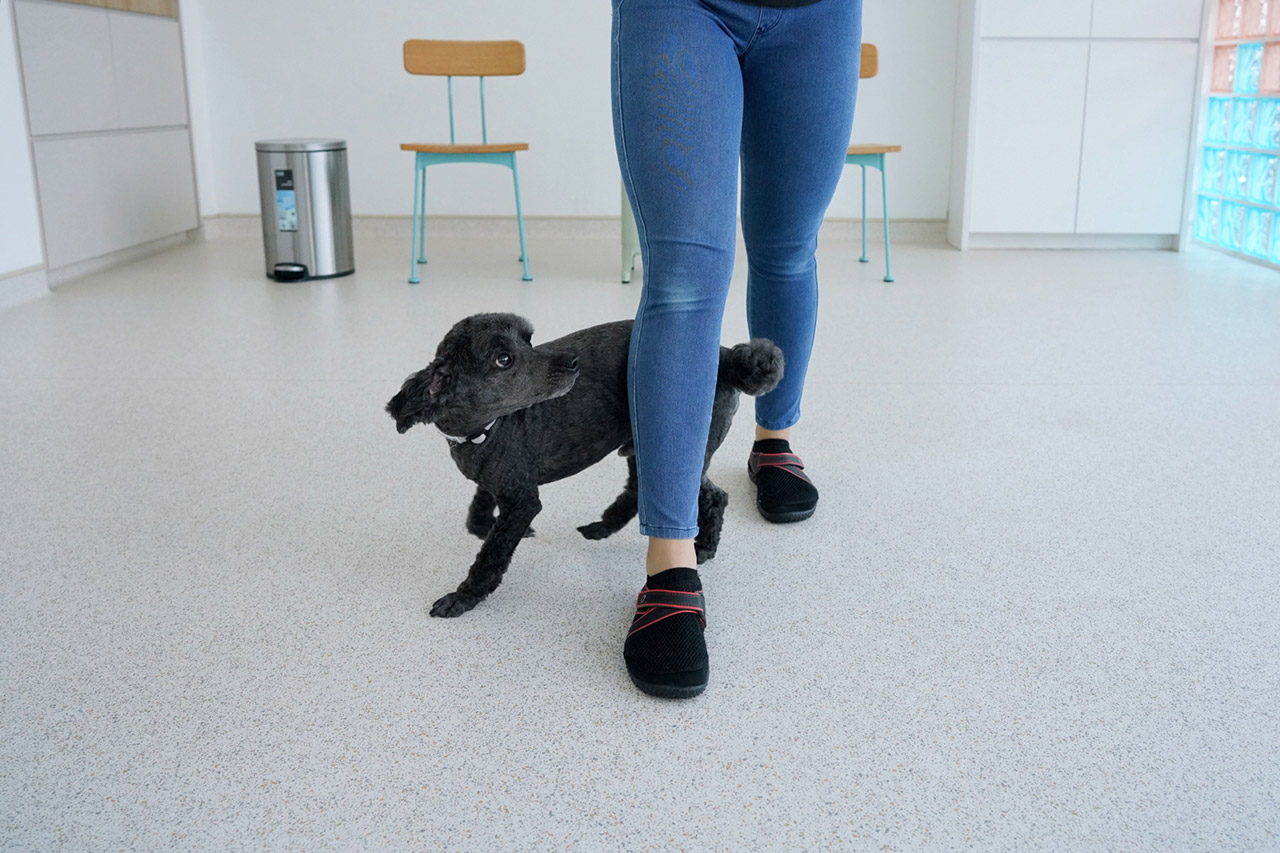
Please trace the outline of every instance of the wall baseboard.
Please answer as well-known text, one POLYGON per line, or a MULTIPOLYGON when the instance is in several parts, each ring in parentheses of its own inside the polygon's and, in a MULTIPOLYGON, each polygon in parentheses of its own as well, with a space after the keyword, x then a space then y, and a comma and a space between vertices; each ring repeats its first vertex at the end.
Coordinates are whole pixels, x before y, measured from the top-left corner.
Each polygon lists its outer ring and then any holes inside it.
POLYGON ((1176 250, 1178 241, 1178 235, 1080 234, 1020 234, 970 233, 968 249, 1079 250, 1176 250))
MULTIPOLYGON (((527 238, 592 239, 620 239, 621 217, 535 217, 525 216, 527 238)), ((447 235, 453 238, 506 238, 516 233, 515 216, 427 216, 426 227, 429 233, 447 235)), ((261 237, 261 218, 253 214, 222 214, 206 217, 201 232, 203 239, 261 237)), ((890 240, 907 244, 946 244, 946 222, 942 220, 892 219, 890 223, 890 240)), ((411 216, 353 216, 353 230, 365 237, 409 240, 411 236, 411 216)), ((860 241, 861 219, 833 218, 826 219, 822 232, 825 239, 860 241)), ((867 220, 868 244, 883 245, 883 219, 867 220)))
POLYGON ((0 309, 49 296, 50 292, 46 270, 43 265, 23 269, 0 275, 0 309))

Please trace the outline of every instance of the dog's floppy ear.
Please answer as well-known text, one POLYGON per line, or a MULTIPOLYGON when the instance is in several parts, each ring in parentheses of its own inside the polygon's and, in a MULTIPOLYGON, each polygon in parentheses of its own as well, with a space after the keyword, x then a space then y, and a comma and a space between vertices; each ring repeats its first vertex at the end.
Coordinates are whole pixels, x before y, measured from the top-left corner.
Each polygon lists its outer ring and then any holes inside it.
POLYGON ((452 375, 443 359, 436 359, 424 369, 406 379, 400 391, 387 403, 386 410, 395 420, 397 431, 402 434, 417 423, 430 423, 434 421, 452 386, 452 375))

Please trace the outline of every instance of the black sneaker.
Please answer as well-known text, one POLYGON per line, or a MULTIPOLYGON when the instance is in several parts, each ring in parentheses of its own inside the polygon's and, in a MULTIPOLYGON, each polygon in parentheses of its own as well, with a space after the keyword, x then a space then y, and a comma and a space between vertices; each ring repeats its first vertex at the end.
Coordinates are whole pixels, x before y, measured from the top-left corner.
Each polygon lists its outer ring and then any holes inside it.
POLYGON ((624 657, 628 672, 635 686, 647 694, 665 698, 690 698, 705 691, 709 677, 709 663, 705 641, 705 604, 697 571, 689 568, 674 568, 650 577, 636 599, 636 612, 624 645, 624 657))
POLYGON ((757 487, 757 507, 763 518, 774 523, 788 523, 801 521, 813 516, 818 500, 818 491, 804 471, 804 466, 799 456, 792 453, 788 441, 781 439, 756 440, 748 461, 748 474, 757 487))

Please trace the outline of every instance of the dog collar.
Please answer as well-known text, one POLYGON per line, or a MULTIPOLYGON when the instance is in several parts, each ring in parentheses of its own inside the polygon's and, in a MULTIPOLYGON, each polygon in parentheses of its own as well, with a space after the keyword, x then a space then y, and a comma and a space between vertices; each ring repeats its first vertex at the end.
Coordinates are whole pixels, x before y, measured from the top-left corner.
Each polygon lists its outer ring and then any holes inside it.
POLYGON ((487 440, 488 432, 496 423, 496 419, 485 426, 478 432, 468 437, 460 437, 450 435, 441 431, 449 445, 453 447, 464 443, 481 444, 487 440))

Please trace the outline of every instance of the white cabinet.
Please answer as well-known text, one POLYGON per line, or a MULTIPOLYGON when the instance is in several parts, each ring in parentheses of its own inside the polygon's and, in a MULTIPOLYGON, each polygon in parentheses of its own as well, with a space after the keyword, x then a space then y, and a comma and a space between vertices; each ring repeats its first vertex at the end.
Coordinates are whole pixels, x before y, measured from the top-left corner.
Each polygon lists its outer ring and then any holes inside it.
POLYGON ((981 37, 1058 37, 1088 37, 1090 33, 1090 24, 1093 0, 987 0, 982 4, 981 37))
POLYGON ((110 29, 108 10, 65 3, 29 2, 14 3, 31 133, 35 135, 90 131, 116 127, 116 112, 110 29))
POLYGON ((114 56, 114 71, 117 106, 117 127, 128 128, 187 125, 187 108, 180 33, 177 21, 158 16, 112 12, 109 19, 114 56))
POLYGON ((1085 107, 1085 75, 1089 46, 1082 42, 1033 41, 998 41, 984 45, 978 71, 977 115, 973 175, 976 188, 972 212, 972 230, 987 232, 1070 232, 1074 230, 1081 138, 1081 123, 1085 107))
POLYGON ((49 0, 17 0, 14 4, 48 268, 55 270, 199 227, 179 21, 172 17, 49 0))
POLYGON ((1202 0, 1100 0, 1094 4, 1091 35, 1095 38, 1146 38, 1199 40, 1203 10, 1202 0))
POLYGON ((1189 155, 1191 118, 1194 105, 1197 46, 1193 43, 1152 41, 1148 42, 1101 42, 1091 47, 1088 87, 1088 110, 1085 118, 1076 232, 1095 234, 1173 234, 1179 232, 1183 202, 1183 180, 1189 155))
POLYGON ((121 134, 76 136, 34 141, 34 149, 42 203, 49 265, 55 269, 198 227, 190 138, 186 128, 121 134))
POLYGON ((949 233, 958 246, 1173 245, 1181 227, 1197 79, 1202 0, 962 0, 973 13, 960 15, 971 31, 962 35, 960 80, 967 89, 959 94, 949 233))

